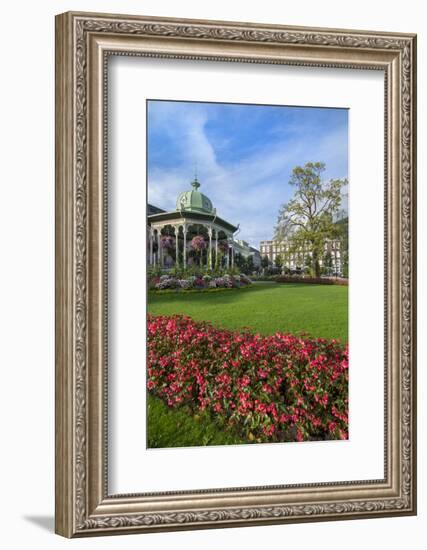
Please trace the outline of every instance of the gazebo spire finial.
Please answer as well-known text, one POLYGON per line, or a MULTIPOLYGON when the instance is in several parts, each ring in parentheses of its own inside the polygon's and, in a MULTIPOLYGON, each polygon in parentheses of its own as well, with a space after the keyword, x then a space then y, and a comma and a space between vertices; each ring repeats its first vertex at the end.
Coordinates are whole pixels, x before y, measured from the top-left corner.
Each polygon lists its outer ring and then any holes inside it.
POLYGON ((194 179, 191 183, 191 184, 196 191, 200 186, 200 184, 197 177, 197 161, 195 164, 194 175, 194 179))

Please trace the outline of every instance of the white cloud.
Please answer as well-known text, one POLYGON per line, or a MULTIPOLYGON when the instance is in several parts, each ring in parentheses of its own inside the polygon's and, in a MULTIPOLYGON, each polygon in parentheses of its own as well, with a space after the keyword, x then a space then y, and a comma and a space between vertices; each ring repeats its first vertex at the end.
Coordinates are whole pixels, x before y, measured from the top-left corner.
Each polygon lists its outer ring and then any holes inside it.
POLYGON ((347 134, 345 128, 326 134, 322 139, 317 141, 305 132, 295 132, 295 139, 290 142, 289 138, 276 141, 271 146, 271 138, 254 153, 231 163, 222 163, 218 160, 215 147, 208 138, 206 131, 206 124, 209 120, 208 115, 202 104, 180 105, 180 109, 175 109, 173 104, 163 104, 161 109, 154 109, 150 114, 151 124, 156 124, 156 129, 171 136, 176 142, 182 161, 178 167, 171 169, 155 167, 149 171, 149 202, 167 210, 174 210, 176 199, 179 193, 190 188, 189 184, 194 175, 194 167, 197 162, 198 177, 202 185, 200 190, 211 199, 219 215, 234 224, 240 223, 241 230, 238 237, 248 241, 254 246, 259 247, 259 241, 272 237, 279 207, 291 197, 292 190, 288 182, 293 167, 309 161, 324 161, 327 167, 327 177, 347 177, 347 134))

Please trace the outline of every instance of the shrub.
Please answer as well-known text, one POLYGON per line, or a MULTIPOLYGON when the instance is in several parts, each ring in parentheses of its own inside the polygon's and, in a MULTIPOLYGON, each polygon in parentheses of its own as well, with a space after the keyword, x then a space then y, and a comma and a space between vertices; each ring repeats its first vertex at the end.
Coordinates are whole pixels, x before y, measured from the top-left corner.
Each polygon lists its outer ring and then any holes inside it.
POLYGON ((154 316, 148 315, 148 369, 147 384, 148 390, 166 402, 169 407, 187 406, 193 413, 205 411, 234 427, 239 435, 248 441, 266 442, 341 439, 348 439, 348 349, 335 340, 315 339, 280 333, 266 337, 246 332, 236 332, 214 328, 210 323, 196 322, 185 316, 154 316))
POLYGON ((221 277, 211 276, 207 274, 201 275, 199 274, 181 278, 174 274, 164 274, 159 277, 150 277, 148 280, 148 288, 158 290, 168 290, 172 289, 181 290, 188 290, 192 289, 201 290, 217 288, 237 288, 244 287, 251 284, 251 280, 245 275, 235 275, 225 274, 221 277))
POLYGON ((252 281, 275 281, 277 276, 278 275, 269 275, 259 274, 257 275, 251 276, 252 281))
POLYGON ((161 268, 158 266, 149 266, 147 270, 147 275, 148 279, 154 278, 156 277, 160 277, 161 273, 161 268))
POLYGON ((191 288, 192 288, 193 284, 192 280, 188 279, 182 279, 178 281, 179 283, 179 285, 182 289, 187 290, 191 288))
POLYGON ((243 274, 240 274, 240 281, 241 285, 242 283, 246 285, 252 283, 251 279, 245 274, 241 273, 243 274))
POLYGON ((314 284, 333 285, 337 285, 348 286, 348 279, 340 278, 308 277, 290 276, 279 276, 275 278, 275 282, 282 283, 295 283, 314 284))
POLYGON ((161 277, 159 283, 155 284, 155 288, 158 290, 171 289, 175 289, 179 287, 179 280, 178 280, 174 278, 163 278, 161 277))

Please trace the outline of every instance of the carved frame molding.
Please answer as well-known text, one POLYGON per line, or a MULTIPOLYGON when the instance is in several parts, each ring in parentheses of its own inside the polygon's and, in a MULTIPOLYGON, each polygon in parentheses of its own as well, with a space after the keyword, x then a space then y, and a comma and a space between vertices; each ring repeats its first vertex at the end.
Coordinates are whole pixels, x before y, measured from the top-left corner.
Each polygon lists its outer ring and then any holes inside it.
POLYGON ((56 17, 56 428, 56 532, 67 537, 151 531, 401 515, 416 514, 415 332, 416 282, 415 188, 416 40, 415 35, 324 29, 311 29, 226 22, 183 20, 70 12, 56 17), (108 495, 106 439, 107 435, 105 310, 106 306, 105 272, 106 162, 106 60, 109 55, 130 55, 253 63, 294 64, 304 66, 382 69, 385 75, 386 251, 386 387, 386 420, 385 479, 356 482, 132 495, 108 495))

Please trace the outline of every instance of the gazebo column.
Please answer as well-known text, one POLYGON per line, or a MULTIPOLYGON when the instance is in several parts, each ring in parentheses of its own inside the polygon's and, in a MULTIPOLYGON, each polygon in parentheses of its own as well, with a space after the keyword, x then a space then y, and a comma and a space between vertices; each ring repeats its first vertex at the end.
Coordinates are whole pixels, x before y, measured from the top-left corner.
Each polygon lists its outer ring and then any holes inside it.
POLYGON ((178 267, 179 267, 179 244, 178 240, 179 234, 179 226, 174 226, 175 241, 176 247, 176 255, 175 266, 178 267))
POLYGON ((157 256, 158 264, 161 268, 162 266, 162 258, 161 245, 161 241, 160 236, 161 238, 160 228, 158 228, 157 233, 157 256))
POLYGON ((154 230, 151 227, 150 230, 149 236, 150 242, 150 265, 153 265, 154 262, 153 253, 154 230))
POLYGON ((183 227, 183 267, 185 270, 186 266, 186 253, 187 243, 186 239, 187 231, 187 227, 185 224, 183 227))
POLYGON ((212 227, 209 226, 208 228, 209 244, 208 263, 208 268, 211 269, 212 269, 212 227))
POLYGON ((234 265, 234 246, 232 241, 231 246, 231 266, 233 269, 234 265))
POLYGON ((157 248, 155 254, 154 252, 155 260, 155 265, 158 266, 160 265, 159 260, 159 256, 160 252, 159 247, 159 233, 158 228, 155 232, 155 238, 154 242, 157 244, 157 248))
POLYGON ((230 251, 229 242, 229 238, 227 238, 227 253, 226 264, 226 268, 229 269, 230 265, 230 251))

